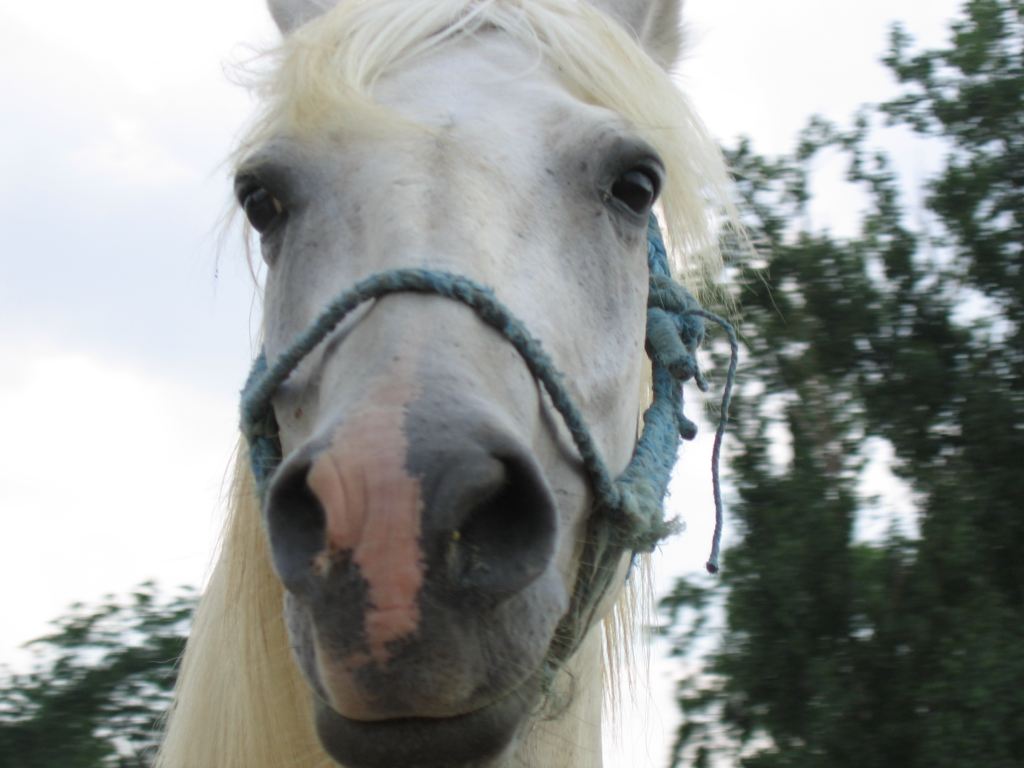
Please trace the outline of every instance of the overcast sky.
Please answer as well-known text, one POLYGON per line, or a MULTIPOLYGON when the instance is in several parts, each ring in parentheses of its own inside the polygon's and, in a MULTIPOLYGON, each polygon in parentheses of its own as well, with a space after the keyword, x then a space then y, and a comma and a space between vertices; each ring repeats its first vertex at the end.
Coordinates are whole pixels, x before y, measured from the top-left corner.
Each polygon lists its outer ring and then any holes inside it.
MULTIPOLYGON (((12 2, 0 5, 0 95, 6 116, 0 129, 0 374, 0 595, 0 664, 22 660, 16 649, 74 600, 91 601, 154 577, 166 585, 203 582, 219 526, 221 480, 235 440, 236 392, 249 365, 256 304, 236 237, 218 251, 219 225, 231 195, 223 160, 251 108, 248 95, 225 76, 225 65, 275 37, 260 0, 149 2, 138 0, 12 2)), ((810 113, 846 120, 860 103, 889 98, 895 87, 878 61, 886 45, 888 23, 901 18, 918 41, 941 43, 956 0, 687 0, 689 50, 679 78, 716 136, 726 141, 750 134, 758 151, 785 152, 810 113)), ((700 574, 710 532, 711 505, 705 441, 684 450, 685 469, 673 485, 675 512, 687 518, 688 532, 660 556, 657 584, 666 589, 675 574, 700 574)), ((644 709, 649 737, 630 736, 632 754, 611 759, 610 768, 664 765, 663 744, 675 721, 668 666, 655 665, 655 711, 644 709)), ((816 210, 816 222, 840 228, 851 221, 858 195, 836 187, 816 210)), ((909 143, 898 145, 901 167, 919 176, 935 166, 935 154, 909 143)))

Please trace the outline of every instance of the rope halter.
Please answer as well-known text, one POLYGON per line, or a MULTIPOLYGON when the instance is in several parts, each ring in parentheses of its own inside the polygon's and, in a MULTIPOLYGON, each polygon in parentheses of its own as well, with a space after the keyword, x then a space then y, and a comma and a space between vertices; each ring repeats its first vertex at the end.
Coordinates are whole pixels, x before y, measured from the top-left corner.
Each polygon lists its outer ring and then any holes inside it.
POLYGON ((645 346, 652 363, 653 401, 643 416, 643 427, 630 461, 618 478, 612 478, 581 415, 565 387, 562 376, 540 344, 489 288, 468 278, 443 271, 413 268, 389 270, 371 275, 339 294, 270 366, 263 351, 257 356, 241 394, 241 429, 249 447, 250 463, 262 501, 270 478, 283 458, 272 400, 277 390, 306 356, 361 304, 393 293, 408 292, 440 295, 468 306, 482 321, 502 335, 519 353, 533 376, 541 383, 568 428, 581 457, 594 497, 588 536, 570 608, 557 630, 548 662, 556 664, 573 653, 593 619, 593 612, 618 568, 623 552, 651 552, 660 540, 681 529, 677 520, 664 520, 663 504, 680 437, 690 441, 696 434, 696 425, 683 414, 682 383, 692 379, 703 392, 708 389, 695 354, 704 337, 705 320, 720 325, 728 335, 731 351, 712 456, 712 474, 716 522, 707 571, 717 573, 722 524, 722 505, 719 475, 720 454, 737 363, 738 345, 735 331, 725 319, 702 308, 691 293, 672 279, 657 220, 652 212, 648 227, 649 289, 645 346))

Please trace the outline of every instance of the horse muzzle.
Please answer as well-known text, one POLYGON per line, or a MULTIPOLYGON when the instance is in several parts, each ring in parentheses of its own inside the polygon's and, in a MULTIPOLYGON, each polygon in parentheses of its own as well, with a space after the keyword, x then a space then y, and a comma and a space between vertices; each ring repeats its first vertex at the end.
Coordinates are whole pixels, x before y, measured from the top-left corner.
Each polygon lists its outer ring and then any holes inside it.
POLYGON ((339 716, 360 722, 415 717, 446 718, 467 715, 518 688, 543 661, 553 627, 565 609, 566 594, 552 564, 558 527, 554 497, 538 464, 519 438, 492 417, 466 409, 463 400, 446 407, 433 398, 403 388, 400 381, 380 388, 319 439, 308 443, 285 460, 268 489, 265 512, 274 565, 287 591, 286 617, 296 657, 314 690, 339 716), (542 626, 527 626, 523 619, 526 607, 544 606, 542 626))

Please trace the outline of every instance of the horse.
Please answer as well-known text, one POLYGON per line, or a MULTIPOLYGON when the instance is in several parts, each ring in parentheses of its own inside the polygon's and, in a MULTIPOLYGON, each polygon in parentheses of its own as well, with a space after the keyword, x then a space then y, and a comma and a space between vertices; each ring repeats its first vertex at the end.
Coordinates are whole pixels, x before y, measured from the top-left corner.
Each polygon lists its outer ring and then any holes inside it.
MULTIPOLYGON (((702 315, 691 296, 652 268, 647 257, 663 246, 652 218, 656 203, 665 226, 672 269, 698 291, 720 267, 717 211, 729 206, 723 156, 667 73, 679 50, 680 0, 268 0, 282 38, 256 84, 262 106, 234 156, 235 194, 265 262, 261 353, 243 398, 243 428, 219 556, 195 616, 157 762, 160 768, 234 767, 471 768, 600 766, 603 673, 617 654, 602 644, 628 615, 632 562, 672 528, 655 520, 630 539, 615 522, 647 508, 612 478, 629 473, 639 451, 640 417, 651 398, 651 295, 673 296, 682 315, 702 315)), ((654 360, 691 376, 700 331, 674 324, 683 364, 654 360)), ((659 510, 678 440, 665 438, 669 459, 649 505, 659 510)))

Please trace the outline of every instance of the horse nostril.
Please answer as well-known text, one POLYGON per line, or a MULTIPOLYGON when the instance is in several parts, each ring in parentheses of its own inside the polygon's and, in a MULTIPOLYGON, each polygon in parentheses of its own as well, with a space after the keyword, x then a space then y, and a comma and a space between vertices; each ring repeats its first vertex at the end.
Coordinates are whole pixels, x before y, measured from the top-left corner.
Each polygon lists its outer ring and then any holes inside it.
POLYGON ((325 512, 320 502, 307 484, 310 463, 304 460, 290 463, 280 470, 268 493, 266 511, 266 521, 274 565, 284 586, 293 592, 300 590, 310 577, 313 558, 325 548, 325 512))
POLYGON ((406 583, 413 572, 454 596, 495 604, 523 590, 543 573, 553 557, 557 525, 554 499, 535 460, 504 436, 481 439, 453 438, 456 448, 408 453, 402 462, 386 461, 372 451, 348 453, 309 448, 285 461, 268 489, 265 518, 274 566, 285 588, 294 595, 311 597, 355 580, 367 580, 381 587, 380 600, 394 600, 394 588, 406 583), (313 481, 320 465, 330 465, 329 479, 339 486, 313 481), (351 563, 337 571, 347 551, 351 563))
POLYGON ((477 487, 457 513, 458 527, 451 532, 446 555, 448 573, 455 588, 502 599, 522 590, 544 571, 553 554, 556 524, 553 499, 537 468, 528 459, 506 458, 491 459, 495 463, 484 488, 477 487))

